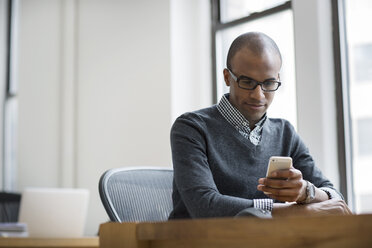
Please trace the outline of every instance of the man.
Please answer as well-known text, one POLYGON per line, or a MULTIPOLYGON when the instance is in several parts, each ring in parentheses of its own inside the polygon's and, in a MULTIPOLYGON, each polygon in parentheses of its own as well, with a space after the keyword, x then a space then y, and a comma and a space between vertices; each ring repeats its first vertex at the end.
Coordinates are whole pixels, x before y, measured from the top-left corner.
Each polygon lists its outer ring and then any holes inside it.
MULTIPOLYGON (((266 112, 272 102, 276 91, 281 84, 279 76, 282 60, 279 49, 273 40, 263 33, 252 32, 241 35, 234 40, 228 52, 227 67, 223 72, 225 82, 230 88, 230 93, 223 96, 219 103, 211 107, 182 115, 175 122, 171 131, 171 141, 174 175, 173 203, 174 207, 169 219, 235 216, 247 210, 258 210, 265 215, 282 216, 290 214, 325 214, 329 213, 340 214, 351 214, 341 195, 315 165, 312 158, 304 144, 289 122, 285 120, 267 118, 266 112), (264 178, 270 156, 292 156, 293 165, 290 169, 275 172, 268 178, 264 178)), ((253 215, 260 215, 253 211, 253 215)))

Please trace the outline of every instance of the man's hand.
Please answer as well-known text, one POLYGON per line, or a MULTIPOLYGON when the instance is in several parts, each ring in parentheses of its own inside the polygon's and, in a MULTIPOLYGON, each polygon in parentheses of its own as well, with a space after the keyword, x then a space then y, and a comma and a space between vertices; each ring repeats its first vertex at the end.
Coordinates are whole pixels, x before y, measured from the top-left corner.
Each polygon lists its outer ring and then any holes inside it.
POLYGON ((303 204, 289 203, 275 203, 273 209, 272 213, 273 217, 299 216, 313 216, 336 215, 348 215, 352 214, 351 210, 349 209, 347 205, 343 200, 337 199, 333 199, 320 202, 302 205, 303 204))
POLYGON ((268 178, 261 178, 258 180, 259 184, 257 187, 258 190, 262 191, 270 197, 277 200, 284 202, 292 202, 301 201, 305 200, 306 196, 306 181, 303 179, 301 171, 300 171, 292 167, 287 170, 281 170, 273 172, 268 178))
POLYGON ((337 199, 333 199, 317 203, 307 204, 306 209, 310 214, 315 215, 333 215, 338 214, 347 215, 352 214, 351 210, 349 209, 347 205, 343 200, 337 199))

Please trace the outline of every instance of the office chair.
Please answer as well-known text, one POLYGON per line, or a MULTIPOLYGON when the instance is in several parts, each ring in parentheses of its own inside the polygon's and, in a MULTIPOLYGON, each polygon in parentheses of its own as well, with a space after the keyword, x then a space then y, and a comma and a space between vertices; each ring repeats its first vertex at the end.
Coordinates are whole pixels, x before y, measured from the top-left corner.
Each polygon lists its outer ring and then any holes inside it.
POLYGON ((169 169, 149 167, 139 167, 137 168, 125 168, 111 169, 105 172, 101 177, 99 183, 99 191, 101 200, 111 221, 120 222, 132 222, 167 221, 169 214, 173 208, 171 195, 172 197, 173 170, 169 169))
POLYGON ((21 194, 16 193, 0 192, 0 222, 17 222, 18 220, 19 210, 21 198, 21 194))

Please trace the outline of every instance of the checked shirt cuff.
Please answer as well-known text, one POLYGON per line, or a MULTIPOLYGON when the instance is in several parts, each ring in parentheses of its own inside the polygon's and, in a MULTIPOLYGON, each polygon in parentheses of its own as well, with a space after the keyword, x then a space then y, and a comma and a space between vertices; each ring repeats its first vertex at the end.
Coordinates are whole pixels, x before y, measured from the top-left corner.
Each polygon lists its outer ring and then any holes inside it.
POLYGON ((271 199, 253 199, 254 207, 254 208, 258 208, 263 210, 267 210, 271 212, 273 207, 273 200, 271 199))

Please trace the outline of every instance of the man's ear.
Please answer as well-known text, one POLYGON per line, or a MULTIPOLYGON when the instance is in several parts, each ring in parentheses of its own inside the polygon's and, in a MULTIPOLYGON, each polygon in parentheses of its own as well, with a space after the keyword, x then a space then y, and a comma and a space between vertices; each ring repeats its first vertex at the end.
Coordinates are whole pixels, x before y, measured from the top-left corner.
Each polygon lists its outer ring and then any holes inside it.
POLYGON ((230 79, 229 81, 230 77, 230 74, 228 70, 226 69, 223 70, 224 78, 224 79, 226 86, 230 86, 230 79))

